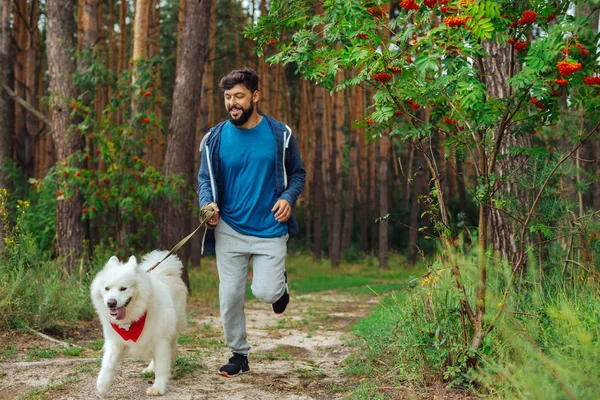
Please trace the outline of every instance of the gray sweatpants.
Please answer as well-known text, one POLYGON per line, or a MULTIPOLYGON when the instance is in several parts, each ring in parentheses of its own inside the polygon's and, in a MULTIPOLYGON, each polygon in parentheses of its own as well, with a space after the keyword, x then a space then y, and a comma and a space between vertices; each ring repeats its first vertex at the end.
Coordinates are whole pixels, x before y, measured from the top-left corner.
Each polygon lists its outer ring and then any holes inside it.
POLYGON ((240 234, 234 230, 221 219, 215 228, 216 258, 220 284, 219 289, 220 309, 223 327, 226 341, 232 352, 247 355, 249 350, 246 331, 246 323, 244 307, 249 262, 252 258, 253 272, 253 277, 251 289, 255 297, 264 302, 271 304, 275 303, 286 291, 284 274, 288 235, 274 238, 262 238, 240 234))

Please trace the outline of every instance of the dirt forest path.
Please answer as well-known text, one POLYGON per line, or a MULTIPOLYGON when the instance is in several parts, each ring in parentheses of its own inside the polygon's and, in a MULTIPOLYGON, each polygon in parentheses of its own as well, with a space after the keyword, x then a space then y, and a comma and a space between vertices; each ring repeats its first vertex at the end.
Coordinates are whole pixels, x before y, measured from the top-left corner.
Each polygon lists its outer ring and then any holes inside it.
MULTIPOLYGON (((259 400, 282 399, 339 399, 348 394, 340 363, 352 352, 346 342, 351 336, 349 328, 355 321, 371 312, 378 300, 372 296, 325 292, 294 297, 284 315, 274 315, 269 306, 252 299, 246 302, 248 335, 251 346, 250 363, 251 372, 237 377, 223 378, 215 372, 231 355, 224 342, 218 309, 195 306, 193 301, 188 304, 188 327, 180 337, 180 361, 172 373, 181 377, 171 380, 168 391, 162 399, 254 399, 259 400)), ((0 333, 0 399, 36 398, 57 399, 83 399, 98 398, 95 382, 99 368, 100 351, 90 349, 100 347, 102 335, 99 322, 93 321, 59 339, 88 348, 76 357, 68 356, 64 346, 32 334, 0 333), (48 352, 56 354, 51 358, 46 358, 48 352)), ((153 378, 140 373, 147 363, 142 360, 128 359, 121 364, 111 390, 105 398, 116 399, 142 399, 153 378)))

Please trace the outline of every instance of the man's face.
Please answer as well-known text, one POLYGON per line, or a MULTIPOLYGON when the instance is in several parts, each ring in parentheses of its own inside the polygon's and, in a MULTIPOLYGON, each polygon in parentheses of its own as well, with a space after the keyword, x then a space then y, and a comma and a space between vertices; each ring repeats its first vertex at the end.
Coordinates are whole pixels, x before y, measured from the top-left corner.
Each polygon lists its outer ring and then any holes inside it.
POLYGON ((239 126, 244 125, 248 120, 254 111, 254 102, 258 100, 258 92, 251 93, 243 84, 237 84, 236 86, 224 92, 225 106, 229 114, 230 120, 234 125, 239 126))

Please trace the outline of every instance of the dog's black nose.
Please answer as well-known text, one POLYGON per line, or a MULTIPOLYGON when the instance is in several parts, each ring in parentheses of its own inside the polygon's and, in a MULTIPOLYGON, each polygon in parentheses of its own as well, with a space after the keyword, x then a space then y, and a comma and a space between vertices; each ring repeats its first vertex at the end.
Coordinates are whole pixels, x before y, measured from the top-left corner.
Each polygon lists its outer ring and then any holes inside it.
POLYGON ((107 302, 107 306, 110 308, 115 308, 117 305, 117 301, 113 299, 109 299, 107 302))

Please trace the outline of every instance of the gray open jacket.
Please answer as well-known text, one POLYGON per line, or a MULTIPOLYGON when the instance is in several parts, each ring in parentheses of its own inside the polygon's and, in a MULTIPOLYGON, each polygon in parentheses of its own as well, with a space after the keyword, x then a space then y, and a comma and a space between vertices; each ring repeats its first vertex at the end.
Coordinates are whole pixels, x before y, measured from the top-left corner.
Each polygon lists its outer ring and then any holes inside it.
MULTIPOLYGON (((276 145, 275 170, 275 191, 277 199, 286 199, 293 208, 303 188, 306 176, 306 172, 303 166, 297 144, 289 126, 263 114, 274 136, 276 145)), ((219 185, 220 164, 219 155, 221 133, 225 120, 209 130, 200 144, 201 160, 198 175, 198 194, 200 207, 212 202, 219 204, 219 194, 222 189, 219 185)), ((205 234, 203 241, 203 254, 209 254, 214 253, 214 237, 210 234, 205 234)), ((292 237, 298 233, 298 223, 292 215, 288 221, 288 233, 292 237)))

